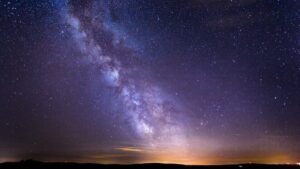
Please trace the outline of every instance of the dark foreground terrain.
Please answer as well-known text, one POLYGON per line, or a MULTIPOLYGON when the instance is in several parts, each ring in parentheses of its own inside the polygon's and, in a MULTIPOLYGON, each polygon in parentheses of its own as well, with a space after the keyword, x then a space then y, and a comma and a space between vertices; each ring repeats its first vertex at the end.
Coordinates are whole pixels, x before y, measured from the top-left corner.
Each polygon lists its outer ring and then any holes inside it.
POLYGON ((35 161, 29 160, 31 161, 12 162, 4 163, 0 163, 0 169, 5 168, 9 169, 16 168, 24 168, 28 169, 33 168, 50 169, 57 168, 65 168, 86 169, 111 168, 166 168, 187 169, 194 169, 198 168, 203 169, 300 169, 300 166, 296 165, 273 165, 251 164, 244 164, 230 165, 200 166, 196 166, 169 164, 144 164, 122 165, 115 165, 93 164, 71 163, 48 163, 35 161))

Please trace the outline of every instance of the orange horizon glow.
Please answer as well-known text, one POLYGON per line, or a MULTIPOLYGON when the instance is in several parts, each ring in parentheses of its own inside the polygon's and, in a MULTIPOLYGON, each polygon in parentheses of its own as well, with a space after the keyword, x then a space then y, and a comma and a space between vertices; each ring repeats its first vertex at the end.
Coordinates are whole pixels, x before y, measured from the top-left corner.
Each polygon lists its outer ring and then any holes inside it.
MULTIPOLYGON (((288 157, 278 156, 259 158, 251 158, 247 160, 247 159, 240 158, 242 159, 236 159, 231 161, 228 159, 211 158, 200 160, 194 160, 186 158, 172 159, 175 156, 168 156, 170 157, 165 156, 153 158, 151 161, 151 159, 147 159, 139 161, 133 162, 118 162, 117 158, 124 157, 126 157, 126 155, 118 154, 120 155, 114 154, 109 154, 111 155, 107 155, 97 156, 98 159, 104 158, 102 160, 96 161, 89 159, 83 159, 85 158, 75 160, 71 160, 43 159, 37 161, 50 162, 68 162, 85 163, 108 164, 141 164, 154 163, 167 164, 190 165, 227 165, 250 164, 260 164, 279 165, 283 164, 284 165, 299 165, 300 167, 300 162, 296 161, 296 159, 294 158, 288 159, 286 158, 288 157), (287 160, 282 161, 280 161, 284 159, 286 159, 287 160)), ((0 163, 9 162, 17 162, 25 159, 4 158, 0 158, 0 163)))

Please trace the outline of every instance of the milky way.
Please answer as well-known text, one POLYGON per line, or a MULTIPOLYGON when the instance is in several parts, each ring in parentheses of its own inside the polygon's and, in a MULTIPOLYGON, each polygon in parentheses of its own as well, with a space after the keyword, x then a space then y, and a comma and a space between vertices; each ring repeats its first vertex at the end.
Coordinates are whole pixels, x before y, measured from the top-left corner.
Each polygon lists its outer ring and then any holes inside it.
MULTIPOLYGON (((94 27, 99 31, 99 29, 107 29, 104 24, 97 20, 93 21, 93 14, 84 17, 92 21, 87 26, 83 26, 81 22, 72 12, 68 11, 65 15, 66 22, 71 26, 71 31, 75 41, 76 41, 80 50, 81 50, 83 59, 88 61, 88 62, 97 66, 99 70, 99 76, 102 76, 105 82, 115 93, 119 98, 123 107, 124 112, 122 112, 121 116, 129 117, 131 125, 138 135, 150 143, 151 146, 156 146, 157 142, 161 142, 166 140, 172 138, 168 143, 171 146, 175 146, 172 144, 173 140, 175 144, 183 146, 184 135, 184 129, 182 125, 183 119, 177 119, 173 116, 177 113, 176 106, 167 97, 165 93, 158 87, 146 81, 147 79, 142 83, 139 83, 133 79, 125 76, 130 73, 131 68, 124 69, 121 62, 111 56, 103 54, 102 48, 93 37, 93 32, 91 31, 94 27)), ((115 44, 114 48, 118 48, 119 44, 115 44)), ((100 5, 95 3, 94 5, 100 5)))

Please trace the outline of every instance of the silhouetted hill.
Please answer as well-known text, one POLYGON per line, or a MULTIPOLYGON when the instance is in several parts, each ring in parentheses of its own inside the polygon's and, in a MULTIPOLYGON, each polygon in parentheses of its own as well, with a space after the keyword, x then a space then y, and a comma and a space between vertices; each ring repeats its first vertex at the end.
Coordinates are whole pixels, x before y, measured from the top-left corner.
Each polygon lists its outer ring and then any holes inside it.
POLYGON ((25 160, 27 161, 0 163, 0 168, 6 169, 23 168, 29 169, 36 168, 43 169, 64 168, 85 169, 89 169, 110 168, 165 168, 186 169, 193 169, 197 168, 204 169, 300 169, 300 166, 296 165, 274 165, 252 164, 248 164, 226 165, 216 165, 202 166, 188 165, 166 164, 139 164, 123 165, 113 164, 109 165, 101 164, 79 163, 64 163, 60 162, 50 163, 42 162, 31 160, 25 160))

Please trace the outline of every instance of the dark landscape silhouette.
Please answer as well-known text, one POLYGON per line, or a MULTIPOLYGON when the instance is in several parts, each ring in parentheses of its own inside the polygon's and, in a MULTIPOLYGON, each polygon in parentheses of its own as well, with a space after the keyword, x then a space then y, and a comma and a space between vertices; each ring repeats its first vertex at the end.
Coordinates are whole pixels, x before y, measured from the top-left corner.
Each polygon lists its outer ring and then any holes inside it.
POLYGON ((219 165, 192 165, 170 164, 153 163, 139 164, 105 164, 87 163, 83 163, 61 162, 44 162, 32 160, 22 160, 24 161, 16 162, 8 162, 2 163, 0 164, 0 168, 9 168, 7 169, 16 168, 29 168, 27 169, 36 168, 48 169, 57 168, 66 168, 85 169, 108 168, 165 168, 188 169, 192 169, 196 168, 205 169, 299 169, 300 167, 299 165, 293 164, 257 164, 253 163, 245 164, 241 164, 219 165))

